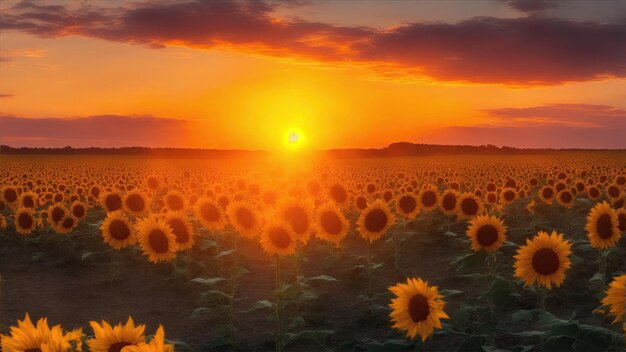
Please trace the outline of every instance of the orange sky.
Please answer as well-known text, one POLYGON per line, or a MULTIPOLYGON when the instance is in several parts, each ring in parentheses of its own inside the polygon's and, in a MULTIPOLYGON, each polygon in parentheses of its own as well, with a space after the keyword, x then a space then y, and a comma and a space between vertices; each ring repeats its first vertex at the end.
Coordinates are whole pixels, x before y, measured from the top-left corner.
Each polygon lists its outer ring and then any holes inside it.
MULTIPOLYGON (((117 31, 104 31, 110 26, 121 26, 116 20, 129 21, 128 11, 149 6, 173 6, 171 2, 144 3, 116 1, 108 4, 116 11, 104 19, 83 19, 75 2, 55 1, 46 4, 58 7, 42 9, 40 4, 3 2, 5 14, 0 40, 0 143, 18 146, 126 146, 133 145, 235 149, 283 149, 286 132, 294 130, 301 136, 302 145, 312 149, 379 147, 398 141, 457 144, 503 144, 524 147, 595 147, 626 148, 626 117, 626 54, 623 49, 596 53, 592 69, 581 56, 566 56, 566 61, 552 62, 550 55, 525 56, 495 36, 492 46, 469 52, 466 47, 485 45, 480 35, 491 22, 470 22, 481 13, 465 12, 461 1, 455 9, 432 2, 417 11, 410 2, 392 2, 379 19, 380 2, 366 2, 346 8, 345 2, 305 3, 295 8, 253 1, 231 4, 261 4, 271 8, 219 9, 224 16, 232 15, 244 27, 268 32, 260 38, 236 28, 236 22, 211 29, 212 42, 194 35, 194 28, 168 29, 162 14, 141 17, 117 31), (115 126, 100 129, 101 136, 86 122, 93 116, 103 115, 143 121, 147 116, 170 121, 181 128, 165 128, 150 120, 138 138, 116 136, 115 126), (36 12, 59 15, 35 20, 25 14, 36 12), (71 121, 58 129, 50 127, 57 119, 71 121), (453 27, 428 27, 435 20, 453 27), (466 33, 476 28, 478 40, 466 33), (590 133, 591 140, 580 140, 583 133, 590 133), (87 119, 79 126, 72 122, 78 119, 87 119), (160 27, 144 24, 153 19, 160 27), (62 128, 75 130, 66 135, 62 128)), ((562 20, 525 20, 538 14, 519 10, 505 0, 486 0, 479 6, 484 15, 532 38, 528 26, 563 29, 568 34, 586 20, 599 25, 591 32, 614 43, 626 44, 626 24, 613 24, 606 13, 594 13, 583 19, 584 9, 569 9, 562 5, 562 20)), ((577 43, 562 50, 577 53, 592 44, 577 43)), ((547 50, 522 41, 518 45, 529 45, 531 50, 547 50)), ((193 11, 218 11, 203 5, 193 11)))

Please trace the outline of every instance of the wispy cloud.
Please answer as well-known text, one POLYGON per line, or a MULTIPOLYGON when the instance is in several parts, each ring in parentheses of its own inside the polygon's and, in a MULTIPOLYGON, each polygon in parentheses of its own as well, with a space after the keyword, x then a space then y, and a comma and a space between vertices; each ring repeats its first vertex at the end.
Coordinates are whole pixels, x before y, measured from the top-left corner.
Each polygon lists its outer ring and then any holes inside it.
MULTIPOLYGON (((390 71, 409 76, 426 76, 437 80, 516 85, 554 85, 566 82, 596 80, 611 77, 626 77, 626 23, 583 22, 538 16, 515 18, 480 17, 456 23, 407 23, 391 29, 340 26, 297 19, 275 18, 272 10, 282 2, 244 1, 196 1, 177 2, 153 1, 138 3, 132 6, 99 8, 95 5, 76 9, 58 5, 45 5, 31 1, 23 1, 4 14, 0 21, 0 28, 24 31, 45 37, 77 35, 137 44, 158 48, 170 45, 178 45, 207 50, 223 47, 281 57, 294 57, 334 64, 367 65, 387 75, 390 71)), ((510 5, 528 11, 555 6, 555 1, 518 1, 510 1, 510 5)))
POLYGON ((15 116, 0 116, 0 144, 7 144, 18 147, 27 146, 62 147, 66 146, 81 147, 114 147, 135 146, 158 147, 178 147, 183 145, 186 136, 194 129, 194 123, 189 121, 145 116, 141 117, 116 115, 101 115, 82 118, 26 118, 15 116))

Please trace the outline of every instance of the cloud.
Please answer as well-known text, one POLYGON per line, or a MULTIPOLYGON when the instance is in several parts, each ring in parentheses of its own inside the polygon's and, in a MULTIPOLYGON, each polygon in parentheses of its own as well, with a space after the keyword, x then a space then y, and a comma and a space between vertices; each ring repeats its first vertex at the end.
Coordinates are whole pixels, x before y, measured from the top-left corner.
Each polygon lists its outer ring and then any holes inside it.
POLYGON ((424 142, 437 143, 472 144, 476 145, 489 144, 531 148, 582 148, 605 149, 626 149, 626 110, 604 105, 578 104, 551 104, 524 108, 505 108, 484 110, 493 120, 491 124, 472 126, 453 126, 441 129, 424 138, 424 142))
POLYGON ((563 0, 505 0, 511 8, 524 12, 537 12, 559 7, 560 6, 559 2, 563 0))
MULTIPOLYGON (((46 37, 78 35, 161 48, 172 44, 207 50, 225 47, 279 57, 294 57, 334 64, 366 65, 387 76, 401 75, 431 78, 446 81, 516 85, 553 85, 569 82, 605 79, 609 77, 626 77, 626 22, 618 23, 581 22, 563 19, 534 16, 515 18, 480 17, 456 23, 408 23, 389 29, 338 26, 299 19, 281 19, 273 16, 273 10, 281 2, 198 0, 179 2, 149 1, 123 7, 98 8, 94 5, 78 8, 71 8, 58 5, 43 5, 37 2, 23 1, 5 13, 0 20, 0 29, 14 29, 46 37)), ((536 1, 535 8, 543 6, 551 1, 536 1)), ((513 6, 523 6, 520 1, 512 1, 513 6)))
POLYGON ((0 93, 0 98, 9 98, 14 97, 14 94, 6 93, 0 93))
POLYGON ((14 116, 0 116, 0 144, 5 144, 17 147, 24 146, 62 147, 66 146, 81 147, 116 147, 135 146, 158 147, 174 147, 183 145, 185 138, 194 128, 193 122, 183 120, 159 118, 147 116, 140 117, 117 115, 102 115, 82 118, 65 119, 61 118, 26 118, 14 116))

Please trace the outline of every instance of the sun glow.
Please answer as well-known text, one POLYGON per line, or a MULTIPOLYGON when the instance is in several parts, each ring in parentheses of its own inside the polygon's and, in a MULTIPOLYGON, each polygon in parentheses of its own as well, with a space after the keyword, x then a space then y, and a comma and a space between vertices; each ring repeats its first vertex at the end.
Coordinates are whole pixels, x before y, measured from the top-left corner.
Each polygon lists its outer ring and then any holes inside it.
POLYGON ((283 139, 283 143, 286 148, 290 150, 299 150, 303 148, 305 141, 302 131, 296 128, 291 128, 285 132, 283 139))

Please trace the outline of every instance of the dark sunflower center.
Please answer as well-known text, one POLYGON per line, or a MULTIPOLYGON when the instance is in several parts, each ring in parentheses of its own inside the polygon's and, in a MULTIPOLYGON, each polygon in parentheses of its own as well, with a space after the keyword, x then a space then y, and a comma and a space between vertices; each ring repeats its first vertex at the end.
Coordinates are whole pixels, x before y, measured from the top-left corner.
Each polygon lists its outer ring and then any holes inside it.
POLYGON ((365 198, 361 196, 357 198, 356 203, 357 207, 361 210, 364 210, 367 206, 367 202, 365 198))
POLYGON ((111 345, 108 350, 108 352, 120 352, 124 347, 132 345, 129 343, 124 342, 120 342, 111 345))
POLYGON ((544 190, 543 188, 542 194, 544 198, 549 199, 553 197, 553 189, 551 188, 545 188, 544 190))
POLYGON ((406 214, 409 214, 413 212, 416 208, 417 204, 416 200, 411 196, 406 195, 400 198, 399 202, 399 206, 402 212, 406 214))
POLYGON ((409 304, 408 310, 412 320, 417 323, 425 320, 429 317, 430 309, 427 298, 420 294, 416 294, 410 299, 409 304))
POLYGON ((613 226, 610 215, 608 214, 602 214, 597 220, 596 225, 596 229, 599 236, 603 239, 608 239, 612 237, 613 235, 612 226, 613 226))
POLYGON ((30 229, 33 225, 33 219, 29 214, 25 213, 21 213, 18 217, 18 222, 21 228, 26 229, 30 229))
POLYGON ((17 199, 17 193, 14 189, 10 188, 4 190, 4 198, 10 203, 15 202, 17 199))
POLYGON ((137 194, 133 194, 128 197, 126 201, 127 206, 131 211, 136 212, 140 212, 144 210, 145 208, 145 202, 142 196, 141 196, 137 194))
POLYGON ((167 237, 163 231, 159 229, 154 229, 149 233, 148 237, 150 246, 155 252, 160 254, 168 252, 169 246, 168 242, 167 237))
POLYGON ((73 227, 75 223, 74 218, 70 217, 68 217, 63 221, 62 225, 64 228, 69 229, 73 227))
POLYGON ((504 193, 504 197, 506 201, 512 201, 515 197, 515 195, 513 191, 507 191, 504 193))
POLYGON ((338 185, 335 185, 331 187, 330 191, 330 195, 332 199, 339 203, 343 203, 346 199, 347 198, 347 194, 345 190, 342 186, 338 185))
POLYGON ((275 227, 270 230, 268 234, 269 238, 273 245, 282 249, 287 248, 291 245, 291 237, 288 232, 284 228, 280 227, 275 227))
POLYGON ((239 208, 236 213, 236 217, 239 224, 245 229, 251 229, 254 227, 255 223, 255 219, 254 215, 249 209, 245 208, 239 208))
POLYGON ((336 235, 340 233, 342 228, 342 223, 340 218, 335 212, 331 211, 327 211, 321 214, 320 221, 321 225, 325 232, 330 233, 328 234, 336 235))
POLYGON ((108 195, 105 201, 106 206, 109 211, 113 211, 121 209, 122 205, 122 201, 120 197, 121 196, 115 194, 115 195, 108 195))
POLYGON ((74 207, 72 212, 74 216, 79 217, 77 218, 81 218, 84 216, 85 212, 85 208, 81 205, 78 205, 74 207))
POLYGON ((65 214, 65 212, 62 208, 58 207, 56 207, 52 210, 51 217, 54 223, 57 223, 61 221, 65 214))
POLYGON ((599 195, 599 190, 596 188, 591 188, 589 191, 590 196, 594 198, 598 197, 599 195))
POLYGON ((152 178, 151 178, 149 179, 148 180, 148 187, 151 189, 156 189, 158 186, 158 181, 156 179, 152 178))
POLYGON ((383 230, 387 224, 388 220, 387 214, 382 209, 374 209, 367 213, 364 223, 366 229, 371 232, 379 232, 383 230))
POLYGON ((180 209, 181 211, 184 206, 184 204, 183 199, 178 196, 169 196, 167 199, 167 204, 169 208, 170 209, 175 211, 180 209))
POLYGON ((200 209, 201 216, 207 221, 210 222, 215 222, 219 220, 220 216, 218 208, 213 204, 207 203, 208 204, 203 204, 200 209))
POLYGON ((182 220, 178 219, 170 219, 168 223, 172 229, 178 243, 186 243, 189 239, 189 233, 187 228, 182 220))
POLYGON ((620 195, 620 191, 617 187, 613 186, 612 186, 608 188, 608 193, 612 198, 616 198, 620 195))
POLYGON ((130 235, 130 229, 128 226, 124 221, 120 220, 115 220, 113 221, 112 221, 109 227, 109 231, 112 237, 117 240, 122 241, 127 239, 130 235))
POLYGON ((492 225, 488 224, 480 227, 477 232, 476 237, 480 245, 485 246, 489 246, 496 242, 498 238, 498 230, 492 225))
POLYGON ((309 227, 309 221, 305 210, 300 207, 290 207, 285 210, 285 218, 289 223, 297 234, 301 234, 307 231, 309 227))
POLYGON ((555 251, 549 248, 542 248, 537 251, 533 256, 532 261, 532 265, 535 271, 542 275, 550 275, 556 272, 559 268, 559 258, 555 251))
POLYGON ((33 208, 34 208, 34 201, 32 197, 30 196, 28 196, 24 198, 22 202, 24 207, 33 208))
POLYGON ((466 198, 468 199, 463 199, 461 203, 461 209, 463 213, 469 215, 473 215, 477 213, 479 208, 478 204, 475 199, 471 198, 466 198))
POLYGON ((571 193, 569 192, 562 192, 560 197, 562 202, 564 203, 568 203, 572 201, 573 198, 571 193))
POLYGON ((457 199, 456 198, 454 194, 447 194, 443 197, 442 202, 443 208, 448 211, 453 210, 456 206, 457 199))
POLYGON ((431 191, 424 192, 421 198, 421 201, 424 206, 429 207, 433 206, 436 202, 436 196, 435 192, 431 191))

